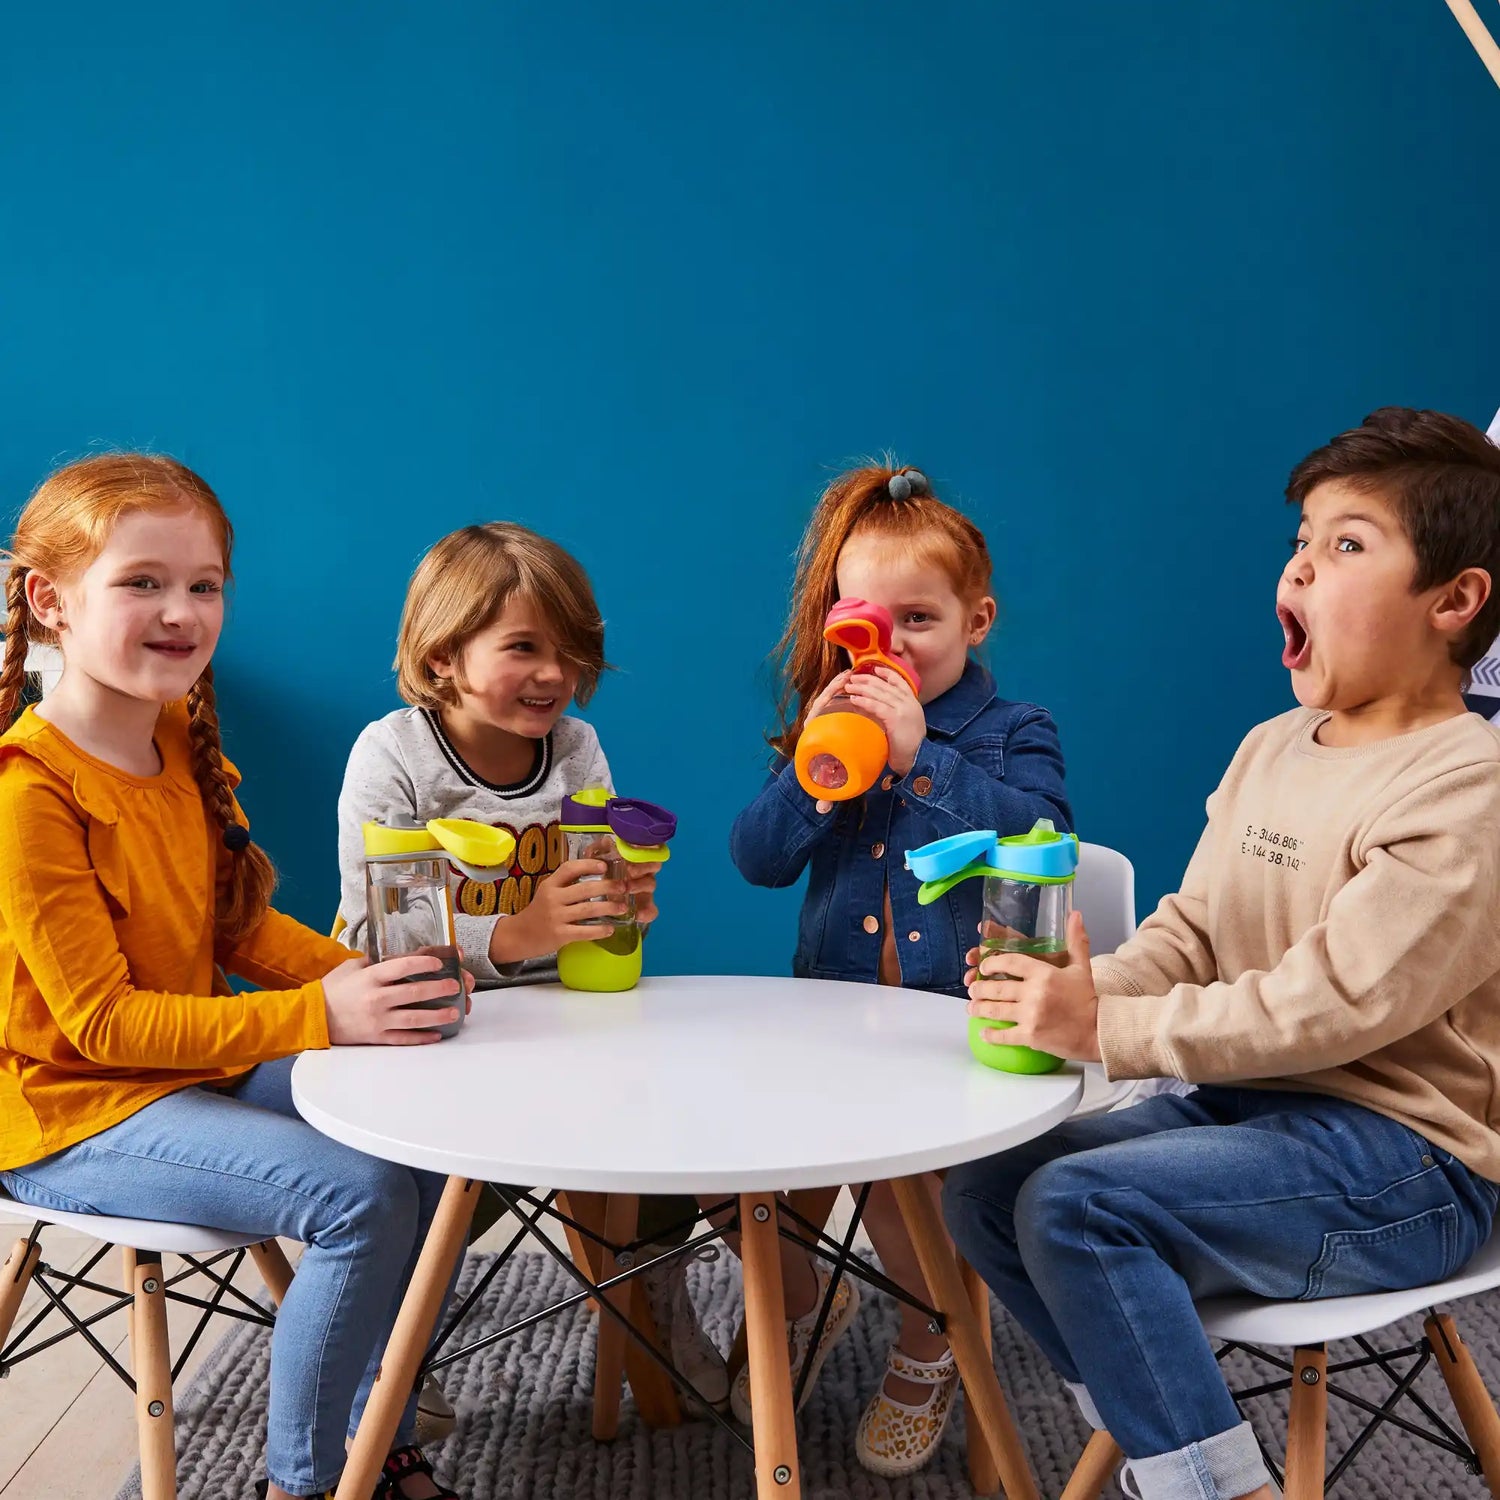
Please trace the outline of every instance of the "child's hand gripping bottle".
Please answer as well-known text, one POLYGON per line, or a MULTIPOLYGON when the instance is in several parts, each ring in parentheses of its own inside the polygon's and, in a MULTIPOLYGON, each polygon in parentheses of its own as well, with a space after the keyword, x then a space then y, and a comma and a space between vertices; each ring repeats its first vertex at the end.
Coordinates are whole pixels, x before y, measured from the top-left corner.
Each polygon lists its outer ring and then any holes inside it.
MULTIPOLYGON (((805 724, 795 749, 794 762, 798 782, 810 796, 831 801, 848 800, 863 794, 876 782, 887 764, 890 750, 884 729, 842 692, 830 699, 825 709, 805 724)), ((823 638, 849 652, 854 671, 869 673, 882 666, 894 670, 906 680, 916 695, 921 689, 916 672, 890 655, 894 621, 884 607, 853 598, 840 600, 826 617, 823 638)))
MULTIPOLYGON (((666 809, 647 802, 612 797, 604 788, 589 788, 562 800, 561 826, 567 840, 567 859, 603 860, 608 869, 602 879, 624 881, 632 864, 663 863, 671 857, 667 844, 676 832, 676 817, 666 809)), ((630 989, 638 982, 642 969, 642 929, 636 918, 634 896, 629 896, 625 913, 583 919, 612 929, 600 939, 566 944, 558 952, 559 979, 570 989, 599 992, 616 992, 630 989)))
MULTIPOLYGON (((985 954, 999 952, 1022 953, 1062 966, 1068 962, 1067 927, 1078 860, 1077 836, 1058 834, 1050 820, 1039 820, 1028 834, 999 838, 992 830, 958 834, 906 853, 905 865, 922 883, 917 897, 921 905, 932 903, 961 881, 977 876, 985 878, 980 946, 985 954)), ((985 1042, 982 1033, 988 1028, 1003 1029, 1015 1023, 969 1017, 969 1048, 976 1059, 987 1066, 1014 1073, 1043 1074, 1061 1067, 1061 1059, 1031 1048, 985 1042)))
POLYGON ((371 962, 414 954, 430 955, 443 960, 441 970, 411 976, 410 983, 450 977, 460 985, 458 997, 417 1003, 421 1008, 442 1009, 458 1005, 459 1019, 437 1029, 442 1037, 454 1036, 462 1027, 466 1006, 453 911, 450 874, 453 868, 477 882, 489 883, 509 872, 517 845, 513 835, 503 830, 466 820, 437 819, 424 823, 414 821, 383 824, 368 821, 363 825, 369 934, 366 945, 371 962))

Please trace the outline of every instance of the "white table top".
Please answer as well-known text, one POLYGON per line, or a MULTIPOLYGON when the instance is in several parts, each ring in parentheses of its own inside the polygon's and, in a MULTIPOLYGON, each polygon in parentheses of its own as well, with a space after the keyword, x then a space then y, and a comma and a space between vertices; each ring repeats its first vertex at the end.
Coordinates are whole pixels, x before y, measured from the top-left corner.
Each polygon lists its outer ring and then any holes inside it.
POLYGON ((943 1168, 1022 1143, 1068 1117, 1080 1098, 1082 1079, 1076 1065, 1043 1077, 1016 1077, 980 1066, 967 1051, 963 1000, 867 984, 777 977, 651 977, 624 995, 583 995, 552 984, 481 991, 459 1036, 427 1047, 335 1048, 300 1056, 291 1083, 302 1115, 329 1136, 364 1152, 415 1167, 496 1182, 561 1189, 632 1192, 738 1192, 857 1183, 943 1168))

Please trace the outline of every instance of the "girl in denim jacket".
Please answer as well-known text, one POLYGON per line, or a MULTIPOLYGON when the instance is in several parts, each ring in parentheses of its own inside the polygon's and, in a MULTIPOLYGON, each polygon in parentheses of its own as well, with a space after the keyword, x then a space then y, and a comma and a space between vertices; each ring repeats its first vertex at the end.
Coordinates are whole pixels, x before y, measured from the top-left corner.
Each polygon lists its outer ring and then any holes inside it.
MULTIPOLYGON (((995 620, 990 557, 983 535, 965 516, 937 499, 924 475, 913 469, 870 466, 842 474, 824 491, 801 544, 789 624, 777 650, 781 681, 780 730, 770 741, 778 759, 765 786, 734 823, 730 852, 740 872, 754 885, 784 888, 809 871, 792 971, 798 976, 880 983, 963 996, 964 960, 980 917, 980 883, 964 881, 931 907, 917 905, 917 882, 901 873, 902 850, 972 828, 1023 834, 1041 817, 1071 830, 1058 731, 1045 709, 1000 698, 991 674, 970 653, 984 642, 995 620), (837 692, 846 692, 884 728, 890 745, 887 772, 865 796, 841 803, 815 799, 801 788, 791 760, 802 728, 837 692), (821 633, 827 611, 842 597, 884 605, 894 620, 891 655, 914 670, 920 695, 894 670, 854 675, 821 633)), ((944 1335, 929 1332, 924 1315, 905 1307, 883 1385, 862 1414, 855 1446, 861 1463, 874 1472, 897 1476, 921 1468, 937 1448, 952 1408, 959 1377, 944 1335)), ((828 1279, 824 1267, 782 1240, 793 1380, 810 1359, 815 1373, 854 1316, 859 1298, 854 1283, 844 1279, 817 1349, 807 1348, 828 1279)), ((878 1183, 869 1195, 865 1223, 887 1274, 925 1300, 929 1295, 889 1186, 878 1183)), ((742 1371, 731 1396, 737 1415, 749 1420, 748 1377, 742 1371)))

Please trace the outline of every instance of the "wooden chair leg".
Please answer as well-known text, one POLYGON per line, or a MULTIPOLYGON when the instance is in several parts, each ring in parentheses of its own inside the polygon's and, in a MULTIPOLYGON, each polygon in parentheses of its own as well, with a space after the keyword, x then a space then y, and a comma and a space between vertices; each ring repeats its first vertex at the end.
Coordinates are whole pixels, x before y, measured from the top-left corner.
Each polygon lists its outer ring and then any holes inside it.
MULTIPOLYGON (((617 1341, 623 1349, 623 1373, 631 1388, 641 1420, 650 1428, 679 1425, 682 1414, 677 1392, 670 1378, 613 1320, 601 1314, 599 1330, 603 1343, 596 1356, 595 1389, 595 1422, 608 1424, 609 1397, 604 1389, 612 1377, 606 1370, 606 1359, 613 1361, 611 1346, 617 1341), (606 1324, 614 1325, 606 1336, 606 1324)), ((588 1192, 558 1194, 558 1203, 563 1212, 593 1234, 618 1242, 631 1240, 635 1234, 639 1211, 627 1229, 617 1236, 609 1233, 607 1221, 612 1195, 588 1192)), ((603 1247, 595 1240, 568 1225, 565 1229, 575 1265, 594 1282, 604 1279, 603 1247)), ((634 1325, 661 1348, 662 1340, 654 1325, 640 1281, 630 1283, 629 1314, 634 1325)), ((597 1298, 586 1304, 597 1314, 597 1298)), ((618 1396, 614 1397, 617 1427, 618 1396)))
POLYGON ((474 1180, 449 1177, 401 1305, 336 1492, 337 1500, 369 1500, 392 1445, 399 1422, 434 1330, 447 1287, 466 1242, 481 1184, 474 1180))
POLYGON ((744 1320, 741 1318, 726 1359, 726 1368, 729 1379, 732 1385, 739 1372, 746 1364, 748 1357, 748 1339, 744 1320))
MULTIPOLYGON (((592 1429, 595 1440, 605 1441, 614 1438, 617 1432, 627 1337, 618 1320, 604 1313, 601 1307, 597 1330, 592 1429)), ((638 1196, 630 1194, 611 1194, 608 1198, 605 1215, 604 1238, 611 1243, 622 1243, 632 1239, 638 1220, 638 1196)), ((608 1248, 595 1247, 598 1252, 600 1269, 598 1280, 605 1281, 616 1274, 616 1259, 608 1248)), ((599 1296, 628 1316, 630 1303, 627 1286, 599 1296)))
POLYGON ((741 1194, 741 1245, 751 1402, 754 1414, 754 1450, 758 1500, 801 1500, 800 1464, 798 1459, 781 1266, 777 1199, 773 1193, 741 1194))
POLYGON ((894 1179, 892 1186, 934 1306, 944 1315, 949 1340, 963 1382, 969 1418, 980 1426, 990 1453, 994 1456, 1008 1500, 1038 1500, 1038 1493, 1015 1424, 1004 1398, 957 1265, 954 1252, 927 1187, 920 1176, 894 1179))
MULTIPOLYGON (((824 1230, 843 1189, 840 1185, 829 1188, 797 1189, 787 1193, 786 1198, 788 1206, 808 1221, 824 1230)), ((811 1243, 813 1238, 808 1231, 793 1223, 792 1227, 799 1237, 811 1243)))
POLYGON ((40 1246, 24 1238, 16 1241, 0 1271, 0 1349, 4 1346, 40 1256, 40 1246))
POLYGON ((1061 1500, 1097 1500, 1105 1485, 1115 1473, 1123 1460, 1124 1454, 1109 1433, 1101 1429, 1093 1433, 1061 1496, 1061 1500))
POLYGON ((1295 1351, 1288 1426, 1285 1483, 1285 1500, 1324 1500, 1327 1398, 1326 1381, 1327 1356, 1322 1345, 1298 1347, 1295 1351))
POLYGON ((273 1239, 250 1246, 250 1254, 275 1305, 279 1310, 293 1277, 293 1271, 279 1244, 273 1239))
POLYGON ((1424 1329, 1466 1434, 1479 1458, 1486 1484, 1492 1496, 1500 1497, 1500 1415, 1467 1348, 1462 1341, 1450 1315, 1433 1313, 1425 1320, 1424 1329))
MULTIPOLYGON (((977 1495, 988 1496, 996 1493, 1001 1486, 998 1466, 987 1445, 979 1421, 971 1416, 966 1422, 967 1460, 971 1487, 977 1495)), ((973 1267, 959 1256, 958 1262, 963 1283, 982 1338, 986 1354, 993 1365, 993 1333, 990 1312, 988 1288, 973 1267)))
POLYGON ((123 1252, 126 1278, 134 1298, 130 1324, 130 1333, 143 1500, 176 1500, 174 1423, 164 1275, 160 1257, 152 1252, 127 1250, 123 1252))
MULTIPOLYGON (((671 1378, 634 1339, 627 1338, 625 1349, 625 1377, 634 1398, 638 1415, 645 1425, 652 1428, 672 1427, 682 1423, 682 1409, 677 1390, 671 1378)), ((642 1280, 636 1279, 630 1283, 629 1315, 634 1326, 670 1359, 671 1352, 660 1329, 655 1324, 642 1280)))

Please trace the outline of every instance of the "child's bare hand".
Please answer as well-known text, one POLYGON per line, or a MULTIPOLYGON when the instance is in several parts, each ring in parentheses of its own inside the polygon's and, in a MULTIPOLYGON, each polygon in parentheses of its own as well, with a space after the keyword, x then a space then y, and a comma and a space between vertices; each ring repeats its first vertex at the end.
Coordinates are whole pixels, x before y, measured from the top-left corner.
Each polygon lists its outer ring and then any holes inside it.
POLYGON ((656 920, 659 914, 655 901, 656 879, 662 867, 659 863, 630 865, 627 881, 628 890, 635 898, 635 921, 646 927, 656 920))
POLYGON ((576 941, 596 941, 609 935, 612 928, 593 919, 605 916, 624 916, 626 883, 602 879, 609 868, 603 860, 582 859, 566 862, 536 887, 531 903, 520 912, 496 922, 490 942, 490 957, 497 964, 506 964, 554 953, 566 944, 576 941))
POLYGON ((927 731, 924 709, 909 684, 900 674, 887 667, 877 667, 873 672, 859 673, 852 676, 846 688, 851 699, 879 723, 885 731, 889 745, 888 763, 898 775, 905 776, 910 772, 927 731))
POLYGON ((830 701, 844 690, 853 673, 847 669, 838 673, 813 699, 808 707, 804 722, 817 716, 826 710, 830 701))
POLYGON ((988 1020, 1014 1022, 1014 1027, 985 1029, 983 1041, 1026 1046, 1068 1059, 1101 1062, 1098 1038, 1098 999, 1092 976, 1089 944, 1082 915, 1074 911, 1068 923, 1068 964, 1059 968, 1037 957, 1019 953, 970 951, 965 957, 969 967, 964 979, 970 996, 968 1015, 988 1020))
MULTIPOLYGON (((440 1041, 436 1028, 459 1020, 459 986, 448 976, 424 981, 412 978, 440 970, 442 960, 418 953, 371 964, 361 955, 331 971, 322 981, 330 1045, 416 1045, 440 1041), (414 1009, 419 1002, 452 999, 452 1008, 414 1009)), ((469 988, 473 980, 465 973, 464 990, 469 988)))

